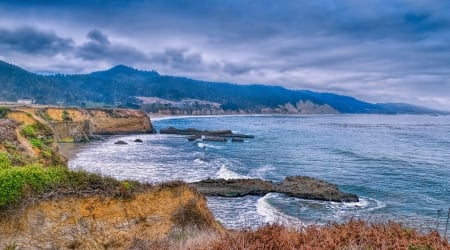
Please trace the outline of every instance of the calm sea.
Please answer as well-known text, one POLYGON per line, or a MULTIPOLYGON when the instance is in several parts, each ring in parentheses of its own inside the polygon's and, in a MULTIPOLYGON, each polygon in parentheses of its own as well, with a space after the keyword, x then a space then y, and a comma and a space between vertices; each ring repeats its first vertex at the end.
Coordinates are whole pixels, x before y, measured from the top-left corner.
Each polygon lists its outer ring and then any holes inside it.
POLYGON ((79 168, 123 179, 133 179, 145 182, 159 182, 173 180, 195 181, 207 178, 259 178, 281 182, 286 176, 305 175, 320 178, 336 184, 344 191, 354 193, 362 197, 358 203, 341 203, 303 200, 272 193, 262 197, 250 196, 239 198, 228 198, 208 197, 208 204, 218 220, 228 228, 252 227, 268 222, 281 222, 298 224, 325 223, 332 221, 341 221, 351 218, 361 218, 371 220, 395 220, 421 227, 435 227, 438 209, 442 209, 440 226, 444 227, 447 212, 450 206, 450 116, 395 116, 373 115, 305 115, 301 116, 242 116, 190 117, 158 120, 152 121, 156 129, 172 126, 179 128, 216 129, 230 129, 237 133, 253 134, 256 138, 241 143, 201 142, 188 142, 185 136, 167 135, 135 135, 110 138, 105 141, 88 144, 69 163, 70 168, 79 168), (115 140, 126 140, 129 145, 114 145, 115 140), (143 143, 132 142, 137 138, 143 139, 143 143))

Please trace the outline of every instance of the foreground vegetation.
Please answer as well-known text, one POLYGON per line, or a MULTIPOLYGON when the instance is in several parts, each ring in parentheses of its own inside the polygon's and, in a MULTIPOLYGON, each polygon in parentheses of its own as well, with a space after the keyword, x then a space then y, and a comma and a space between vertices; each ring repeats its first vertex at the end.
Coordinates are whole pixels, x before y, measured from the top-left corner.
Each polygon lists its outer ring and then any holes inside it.
POLYGON ((414 230, 402 227, 399 223, 373 224, 362 221, 356 221, 352 220, 343 224, 334 223, 324 226, 311 226, 299 229, 295 229, 276 224, 263 226, 256 229, 252 229, 236 231, 228 231, 224 233, 219 233, 208 230, 198 231, 189 231, 184 233, 189 237, 181 238, 169 237, 162 241, 154 242, 137 242, 135 247, 139 249, 215 249, 219 250, 232 249, 323 249, 398 249, 418 250, 439 249, 450 249, 450 244, 435 231, 427 234, 421 234, 414 230))
POLYGON ((61 196, 74 195, 87 195, 100 194, 112 197, 120 197, 124 198, 129 197, 135 192, 145 187, 138 182, 134 181, 121 181, 108 177, 104 177, 97 174, 89 173, 82 171, 72 171, 63 166, 47 167, 37 164, 22 166, 12 166, 7 154, 0 152, 0 211, 19 205, 21 205, 41 199, 53 198, 61 196))

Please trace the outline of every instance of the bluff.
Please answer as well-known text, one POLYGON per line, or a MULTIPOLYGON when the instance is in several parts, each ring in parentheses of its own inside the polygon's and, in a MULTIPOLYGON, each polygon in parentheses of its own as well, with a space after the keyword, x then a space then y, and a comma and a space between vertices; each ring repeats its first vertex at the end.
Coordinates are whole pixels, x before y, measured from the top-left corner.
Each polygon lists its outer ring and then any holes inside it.
POLYGON ((111 135, 137 133, 151 133, 153 129, 149 116, 144 112, 138 110, 124 109, 113 109, 91 108, 84 109, 80 108, 43 107, 39 106, 30 107, 24 106, 24 107, 18 106, 10 109, 7 117, 18 122, 28 121, 33 120, 44 124, 50 127, 54 133, 54 137, 57 142, 73 142, 88 141, 96 135, 111 135))
POLYGON ((71 196, 62 198, 39 201, 35 204, 11 213, 5 213, 0 216, 0 249, 13 245, 18 249, 36 249, 39 245, 39 249, 131 249, 141 241, 155 240, 161 240, 183 228, 187 229, 195 227, 204 229, 221 230, 221 226, 216 222, 212 214, 207 207, 205 198, 194 189, 182 183, 171 183, 152 187, 129 198, 117 198, 100 195, 94 195, 83 197, 71 196))

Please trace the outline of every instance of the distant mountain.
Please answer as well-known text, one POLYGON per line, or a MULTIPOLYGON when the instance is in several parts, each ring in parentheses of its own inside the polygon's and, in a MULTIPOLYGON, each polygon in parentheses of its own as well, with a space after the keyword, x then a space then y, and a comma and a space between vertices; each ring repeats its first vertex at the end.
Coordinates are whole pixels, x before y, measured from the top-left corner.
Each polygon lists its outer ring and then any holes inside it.
MULTIPOLYGON (((221 112, 252 113, 368 113, 399 114, 446 114, 446 112, 439 111, 413 105, 388 103, 384 104, 374 104, 361 101, 352 97, 326 93, 321 93, 305 90, 290 90, 277 86, 255 85, 241 85, 225 83, 200 81, 182 77, 160 75, 155 71, 144 71, 121 65, 116 66, 108 70, 95 72, 89 74, 67 75, 60 74, 48 76, 35 74, 13 65, 0 61, 0 101, 16 101, 17 99, 30 98, 41 104, 61 104, 73 106, 95 105, 104 106, 118 106, 147 108, 139 97, 156 97, 170 101, 193 100, 198 100, 210 103, 219 104, 221 112)), ((157 108, 174 109, 166 104, 157 106, 157 108)), ((208 108, 202 104, 198 108, 204 110, 208 108)), ((192 103, 184 101, 180 103, 192 103)), ((181 109, 187 107, 175 107, 181 109)), ((155 108, 154 104, 151 108, 155 108)))

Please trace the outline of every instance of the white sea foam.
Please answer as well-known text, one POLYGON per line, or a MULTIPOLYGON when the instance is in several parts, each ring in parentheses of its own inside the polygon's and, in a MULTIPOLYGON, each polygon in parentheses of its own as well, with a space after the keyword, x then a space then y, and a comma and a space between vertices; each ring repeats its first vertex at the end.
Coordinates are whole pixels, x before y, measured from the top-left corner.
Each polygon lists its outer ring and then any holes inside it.
POLYGON ((264 217, 264 222, 267 223, 280 223, 284 225, 295 227, 301 227, 305 225, 301 220, 292 216, 290 216, 282 212, 278 209, 271 205, 267 200, 277 195, 273 193, 269 193, 259 199, 258 199, 256 207, 257 207, 257 212, 264 217))
POLYGON ((222 164, 220 168, 216 174, 217 178, 230 179, 247 179, 250 177, 243 175, 239 174, 227 168, 225 164, 222 164))
POLYGON ((195 163, 200 164, 204 164, 208 162, 207 159, 203 158, 197 158, 193 160, 195 163))
POLYGON ((266 176, 275 169, 273 165, 271 165, 267 164, 260 167, 251 171, 250 175, 253 177, 264 179, 266 179, 266 176))

